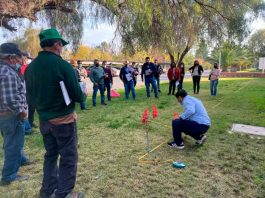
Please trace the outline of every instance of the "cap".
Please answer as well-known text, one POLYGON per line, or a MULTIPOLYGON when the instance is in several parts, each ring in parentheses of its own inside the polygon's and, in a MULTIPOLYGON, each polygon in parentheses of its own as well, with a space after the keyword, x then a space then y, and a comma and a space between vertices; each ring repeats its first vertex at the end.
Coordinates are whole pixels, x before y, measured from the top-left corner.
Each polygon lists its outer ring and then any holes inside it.
POLYGON ((26 53, 21 52, 21 50, 19 49, 17 44, 13 43, 3 43, 0 47, 0 54, 5 55, 3 56, 7 56, 14 55, 21 56, 26 53))
POLYGON ((41 31, 39 35, 40 41, 41 42, 46 41, 44 40, 55 39, 60 39, 62 42, 63 46, 67 45, 69 43, 67 42, 66 42, 55 28, 51 28, 49 29, 48 29, 41 31))

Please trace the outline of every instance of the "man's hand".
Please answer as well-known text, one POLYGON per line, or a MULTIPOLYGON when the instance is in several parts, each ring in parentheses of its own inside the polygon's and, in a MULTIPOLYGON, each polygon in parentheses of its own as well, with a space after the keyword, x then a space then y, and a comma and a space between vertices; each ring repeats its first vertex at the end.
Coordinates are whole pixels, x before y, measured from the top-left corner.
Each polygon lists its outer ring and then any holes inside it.
POLYGON ((173 116, 173 120, 179 119, 179 114, 176 112, 174 112, 173 116))
POLYGON ((98 83, 94 82, 96 83, 93 85, 98 86, 98 83))
POLYGON ((27 111, 23 111, 18 114, 19 119, 24 120, 26 119, 28 115, 27 111))

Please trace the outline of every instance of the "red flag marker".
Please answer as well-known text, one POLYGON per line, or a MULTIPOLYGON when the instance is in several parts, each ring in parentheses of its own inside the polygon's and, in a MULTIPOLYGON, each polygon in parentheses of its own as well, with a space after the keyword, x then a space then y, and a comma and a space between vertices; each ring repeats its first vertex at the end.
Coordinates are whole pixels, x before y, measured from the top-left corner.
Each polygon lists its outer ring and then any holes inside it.
POLYGON ((158 116, 158 110, 156 106, 153 106, 152 108, 152 112, 153 118, 157 118, 158 116))
POLYGON ((143 111, 142 120, 142 124, 146 124, 148 121, 148 109, 145 109, 144 113, 143 111))

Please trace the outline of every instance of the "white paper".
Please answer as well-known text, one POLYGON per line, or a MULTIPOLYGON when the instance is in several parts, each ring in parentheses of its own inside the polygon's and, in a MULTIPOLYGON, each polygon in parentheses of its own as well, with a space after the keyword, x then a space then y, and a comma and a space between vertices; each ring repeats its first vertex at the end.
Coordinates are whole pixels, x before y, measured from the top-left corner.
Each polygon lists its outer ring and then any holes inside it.
POLYGON ((65 102, 67 106, 71 103, 71 99, 70 98, 67 90, 65 85, 63 81, 60 81, 60 85, 64 99, 65 102))
POLYGON ((152 74, 152 73, 151 69, 149 69, 145 71, 145 75, 148 76, 152 74))
POLYGON ((176 81, 175 85, 178 86, 179 85, 179 81, 176 81))
POLYGON ((132 76, 129 72, 128 74, 125 74, 126 78, 128 82, 132 80, 132 76))

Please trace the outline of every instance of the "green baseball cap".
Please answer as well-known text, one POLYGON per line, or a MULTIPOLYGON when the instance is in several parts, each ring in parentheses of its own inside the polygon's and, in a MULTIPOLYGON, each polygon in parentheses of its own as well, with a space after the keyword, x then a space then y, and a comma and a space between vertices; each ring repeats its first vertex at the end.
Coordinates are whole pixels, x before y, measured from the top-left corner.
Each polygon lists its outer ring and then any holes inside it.
POLYGON ((55 39, 60 39, 62 42, 63 46, 67 45, 69 43, 67 42, 66 42, 55 28, 51 28, 49 29, 48 29, 41 31, 39 35, 40 41, 41 42, 46 41, 44 40, 55 39))

